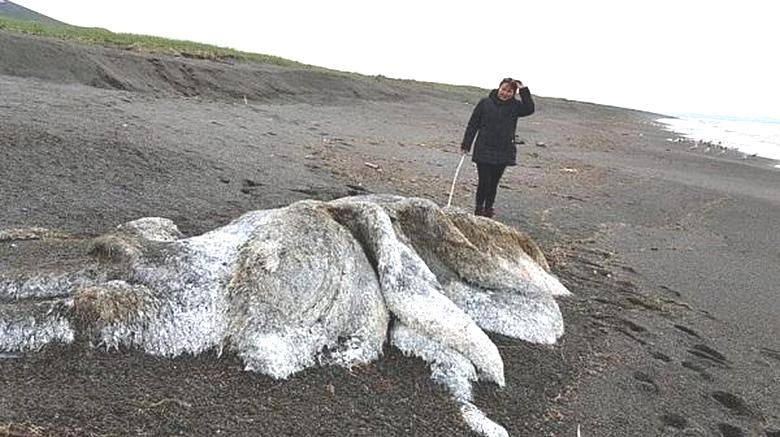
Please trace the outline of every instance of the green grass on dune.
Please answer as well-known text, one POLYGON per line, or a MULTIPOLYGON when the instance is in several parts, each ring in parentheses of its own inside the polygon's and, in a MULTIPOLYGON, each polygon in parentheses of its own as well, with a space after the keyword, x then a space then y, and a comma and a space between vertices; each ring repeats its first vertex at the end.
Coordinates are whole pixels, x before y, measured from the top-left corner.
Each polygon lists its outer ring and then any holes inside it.
POLYGON ((12 19, 0 17, 0 30, 4 30, 110 47, 202 59, 217 60, 229 60, 254 62, 284 66, 291 66, 304 67, 305 65, 297 62, 274 56, 244 52, 228 48, 188 41, 168 39, 160 37, 112 32, 101 28, 89 28, 65 25, 61 26, 12 19))
POLYGON ((90 28, 67 25, 46 24, 0 17, 0 30, 22 33, 127 50, 217 61, 227 61, 250 62, 315 70, 323 74, 334 75, 363 81, 368 80, 387 80, 412 87, 450 93, 474 92, 480 89, 475 87, 444 84, 404 79, 392 79, 381 76, 367 76, 357 73, 344 72, 305 64, 275 56, 245 52, 233 49, 189 41, 177 40, 153 36, 122 33, 116 33, 100 28, 90 28))

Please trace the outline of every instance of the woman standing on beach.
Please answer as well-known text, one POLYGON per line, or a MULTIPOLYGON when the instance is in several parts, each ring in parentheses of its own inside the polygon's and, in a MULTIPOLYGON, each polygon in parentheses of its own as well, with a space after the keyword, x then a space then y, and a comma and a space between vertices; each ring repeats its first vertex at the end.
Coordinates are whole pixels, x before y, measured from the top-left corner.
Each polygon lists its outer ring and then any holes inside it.
POLYGON ((535 108, 529 89, 519 81, 511 78, 504 78, 497 89, 493 90, 477 104, 469 120, 461 147, 464 154, 468 154, 474 142, 472 161, 476 163, 478 173, 478 186, 476 194, 476 204, 475 215, 492 217, 496 214, 493 207, 499 182, 506 167, 516 164, 515 132, 518 118, 532 114, 535 108))

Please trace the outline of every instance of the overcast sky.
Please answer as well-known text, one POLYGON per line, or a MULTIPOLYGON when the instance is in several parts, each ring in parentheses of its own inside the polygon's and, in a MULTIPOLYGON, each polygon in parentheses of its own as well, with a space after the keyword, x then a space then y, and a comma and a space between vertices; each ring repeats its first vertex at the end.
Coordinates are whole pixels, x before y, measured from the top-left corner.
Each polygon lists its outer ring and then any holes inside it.
POLYGON ((101 0, 13 0, 18 4, 70 24, 196 41, 279 56, 309 64, 365 74, 494 88, 503 76, 511 76, 525 82, 535 94, 648 110, 673 115, 684 113, 780 118, 780 72, 778 58, 780 2, 769 0, 709 1, 687 0, 496 1, 488 0, 462 2, 422 0, 349 1, 331 0, 219 1, 101 0))

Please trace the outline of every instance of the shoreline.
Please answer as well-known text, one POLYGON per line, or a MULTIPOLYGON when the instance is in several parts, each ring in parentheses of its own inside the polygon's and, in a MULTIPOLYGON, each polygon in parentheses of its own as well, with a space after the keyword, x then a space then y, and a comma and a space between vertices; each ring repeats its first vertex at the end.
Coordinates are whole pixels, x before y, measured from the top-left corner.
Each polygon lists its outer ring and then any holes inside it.
MULTIPOLYGON (((554 272, 575 295, 561 302, 566 332, 557 344, 543 347, 490 334, 504 360, 507 383, 504 389, 475 383, 476 405, 513 435, 577 435, 623 436, 630 435, 773 435, 780 430, 780 412, 775 395, 780 387, 780 328, 776 318, 779 250, 767 236, 780 235, 780 174, 761 159, 707 154, 666 142, 667 135, 648 113, 540 98, 536 115, 520 120, 518 133, 527 143, 518 149, 518 165, 508 170, 497 195, 497 219, 531 235, 542 248, 554 272)), ((201 234, 250 210, 280 207, 301 199, 328 199, 368 192, 418 196, 446 205, 463 129, 479 94, 434 92, 382 81, 372 84, 335 83, 314 98, 308 91, 244 103, 230 94, 204 99, 167 92, 153 94, 0 74, 2 128, 0 138, 2 183, 0 229, 37 226, 83 235, 98 235, 139 216, 172 218, 186 235, 201 234)), ((311 368, 282 381, 244 370, 238 357, 208 353, 167 359, 131 350, 109 351, 53 345, 23 357, 0 358, 0 434, 14 426, 48 435, 183 433, 189 435, 231 434, 320 435, 472 435, 445 390, 431 381, 426 364, 387 347, 379 361, 351 371, 334 367, 311 368)), ((46 249, 40 240, 0 242, 0 272, 40 265, 52 268, 72 262, 80 254, 46 249)), ((453 197, 453 205, 469 211, 477 181, 473 166, 464 164, 453 197)), ((209 87, 208 62, 163 59, 159 62, 171 72, 187 65, 196 81, 169 84, 209 87)), ((297 72, 258 71, 255 86, 275 97, 264 82, 312 79, 297 72)), ((69 56, 137 56, 68 44, 69 56)))
POLYGON ((656 121, 665 125, 665 129, 678 138, 666 140, 672 142, 681 142, 686 143, 690 149, 701 148, 707 153, 735 153, 744 159, 757 157, 772 161, 772 165, 780 164, 780 122, 766 122, 750 120, 741 120, 737 121, 728 119, 700 117, 686 117, 682 116, 674 118, 660 118, 656 121))

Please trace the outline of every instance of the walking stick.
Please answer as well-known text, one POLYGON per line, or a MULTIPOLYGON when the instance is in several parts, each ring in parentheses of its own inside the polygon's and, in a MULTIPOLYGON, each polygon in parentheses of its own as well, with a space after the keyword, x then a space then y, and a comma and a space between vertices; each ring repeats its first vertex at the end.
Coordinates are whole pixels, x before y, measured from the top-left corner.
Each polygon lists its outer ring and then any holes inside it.
POLYGON ((456 169, 448 199, 447 205, 448 209, 451 205, 454 189, 455 184, 460 170, 464 160, 467 154, 463 154, 456 169))

